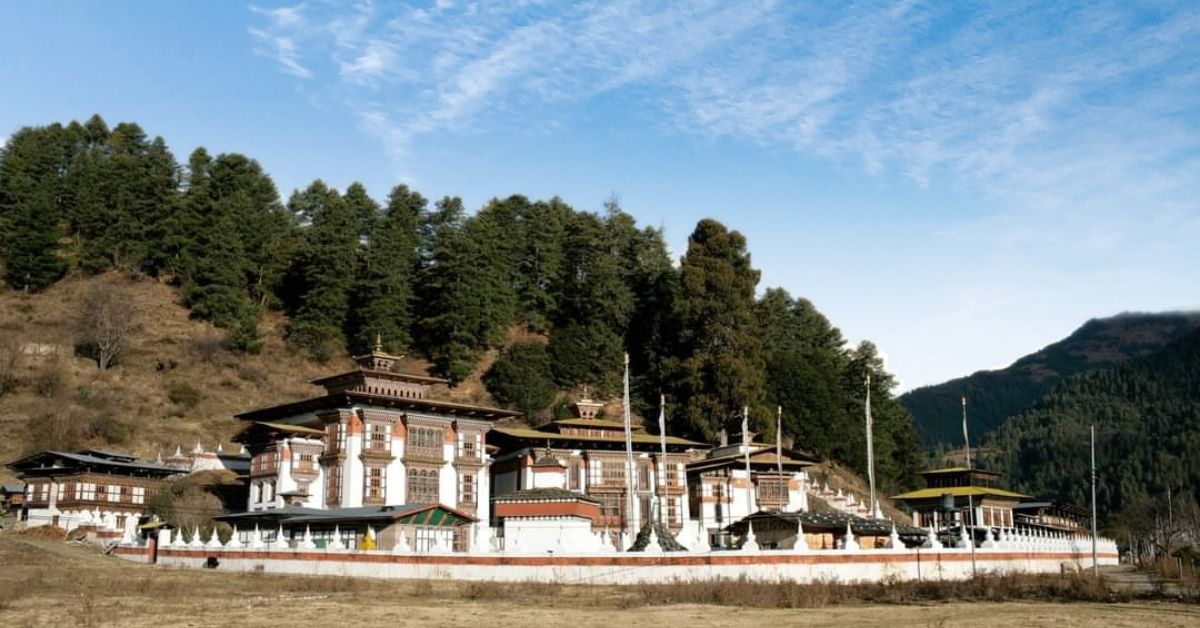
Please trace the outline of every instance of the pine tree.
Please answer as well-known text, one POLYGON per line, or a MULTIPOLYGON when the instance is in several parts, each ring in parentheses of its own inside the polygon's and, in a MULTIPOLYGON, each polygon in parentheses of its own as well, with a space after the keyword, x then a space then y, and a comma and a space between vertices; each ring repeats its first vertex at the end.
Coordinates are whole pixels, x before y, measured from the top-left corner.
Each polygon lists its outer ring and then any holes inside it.
POLYGON ((568 224, 556 295, 557 311, 549 348, 558 382, 564 387, 585 383, 596 385, 602 390, 614 390, 617 384, 625 345, 624 338, 633 312, 634 302, 626 260, 630 235, 623 214, 611 211, 604 219, 590 213, 576 213, 568 224))
POLYGON ((338 343, 342 342, 349 308, 356 260, 360 245, 356 217, 340 195, 318 180, 303 191, 295 193, 289 201, 289 209, 310 223, 304 234, 304 242, 299 265, 299 274, 303 283, 299 306, 292 318, 288 333, 290 341, 305 348, 318 360, 329 359, 338 343))
POLYGON ((59 256, 58 245, 62 215, 63 185, 62 176, 70 160, 73 132, 57 124, 46 127, 21 129, 11 137, 0 151, 0 243, 5 261, 5 279, 9 285, 22 290, 35 291, 47 287, 61 276, 66 265, 59 256))
POLYGON ((6 211, 6 225, 4 234, 5 264, 5 281, 9 286, 29 292, 41 290, 58 280, 62 275, 66 266, 65 262, 55 254, 59 236, 58 224, 53 218, 56 212, 52 193, 45 185, 34 191, 15 207, 6 211))
POLYGON ((418 267, 417 251, 419 223, 428 203, 420 194, 403 185, 397 185, 390 193, 387 207, 382 216, 370 221, 370 230, 366 248, 362 257, 350 315, 348 335, 353 351, 364 352, 372 346, 377 337, 388 350, 398 351, 411 343, 410 330, 413 325, 413 309, 414 289, 412 278, 418 267))
POLYGON ((556 283, 563 262, 566 232, 574 217, 573 209, 557 197, 547 201, 534 202, 525 209, 524 222, 524 246, 519 256, 516 287, 519 305, 519 314, 522 324, 531 331, 544 332, 548 330, 558 310, 555 295, 556 283))
POLYGON ((435 371, 457 382, 469 375, 477 360, 477 350, 488 342, 494 324, 483 305, 485 285, 477 280, 478 247, 466 232, 466 221, 461 199, 446 197, 437 203, 435 209, 422 215, 420 253, 421 251, 418 291, 420 302, 417 341, 434 363, 435 371))
POLYGON ((716 220, 703 219, 689 238, 688 250, 681 263, 680 333, 678 351, 672 362, 672 392, 680 425, 694 435, 711 439, 719 428, 737 426, 743 407, 749 407, 752 413, 752 429, 761 429, 767 414, 763 406, 765 377, 762 345, 754 315, 754 294, 760 273, 751 266, 745 239, 740 233, 728 230, 716 220))

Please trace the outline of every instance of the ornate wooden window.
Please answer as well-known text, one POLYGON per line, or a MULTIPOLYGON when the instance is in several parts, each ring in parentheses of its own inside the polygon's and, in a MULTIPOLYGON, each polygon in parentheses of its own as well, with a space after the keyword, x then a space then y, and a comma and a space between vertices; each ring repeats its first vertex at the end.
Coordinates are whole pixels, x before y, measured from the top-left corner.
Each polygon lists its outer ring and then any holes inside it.
POLYGON ((603 460, 601 467, 601 484, 608 486, 620 486, 625 484, 625 478, 626 462, 619 460, 603 460))
POLYGON ((584 467, 582 461, 576 460, 571 462, 568 471, 568 489, 578 491, 583 489, 583 483, 584 467))
POLYGON ((787 504, 788 493, 786 479, 775 477, 760 477, 757 482, 757 498, 759 503, 763 505, 770 505, 781 506, 787 504))
POLYGON ((345 432, 340 422, 331 422, 326 425, 326 434, 325 451, 328 453, 337 453, 343 450, 345 445, 345 432))
POLYGON ((298 458, 297 471, 313 471, 316 467, 316 457, 311 453, 305 453, 303 452, 298 454, 298 458))
POLYGON ((386 468, 379 466, 371 466, 366 468, 365 481, 364 502, 371 504, 383 504, 386 499, 386 468))
POLYGON ((637 471, 637 490, 642 491, 646 491, 650 489, 650 477, 651 479, 650 465, 649 461, 642 460, 638 462, 637 471))
POLYGON ((381 452, 386 452, 390 451, 390 425, 384 422, 367 422, 367 437, 366 448, 368 451, 381 452))
POLYGON ((443 446, 444 432, 441 428, 420 426, 409 426, 408 437, 406 445, 406 455, 408 456, 431 460, 443 460, 443 446))
POLYGON ((117 485, 109 485, 107 488, 107 501, 112 502, 120 502, 121 487, 117 485))
POLYGON ((681 485, 681 470, 679 462, 666 462, 665 467, 665 482, 668 487, 677 487, 681 485))
POLYGON ((613 517, 619 517, 623 510, 623 496, 619 494, 601 494, 592 496, 600 499, 600 511, 602 516, 613 517))
POLYGON ((482 459, 481 455, 482 447, 482 434, 468 432, 459 434, 459 458, 463 460, 478 461, 482 459))
POLYGON ((438 471, 434 469, 427 469, 415 467, 407 469, 407 498, 406 503, 413 504, 426 504, 439 503, 439 484, 438 471))
POLYGON ((677 498, 671 497, 666 499, 666 520, 669 525, 678 525, 680 522, 680 500, 677 498))
POLYGON ((472 473, 464 473, 459 475, 459 504, 476 504, 476 476, 472 473))
POLYGON ((325 500, 327 505, 334 506, 340 505, 341 499, 341 467, 337 465, 332 465, 326 468, 326 473, 325 500))

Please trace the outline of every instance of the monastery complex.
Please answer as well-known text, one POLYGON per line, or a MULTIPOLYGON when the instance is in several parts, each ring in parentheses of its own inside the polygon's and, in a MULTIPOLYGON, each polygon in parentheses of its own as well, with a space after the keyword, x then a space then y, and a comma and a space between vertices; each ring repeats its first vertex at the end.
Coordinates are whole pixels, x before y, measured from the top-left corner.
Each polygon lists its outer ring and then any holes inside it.
MULTIPOLYGON (((1091 565, 1092 543, 1082 510, 1002 489, 998 475, 970 467, 927 471, 926 488, 893 497, 911 513, 911 519, 890 522, 861 498, 828 488, 808 471, 818 460, 802 451, 756 442, 749 435, 713 446, 602 418, 600 404, 584 396, 576 405, 576 417, 525 428, 513 411, 439 400, 446 380, 396 372, 398 358, 375 348, 352 371, 314 381, 325 393, 318 397, 238 414, 240 452, 196 448, 150 462, 112 451, 42 452, 8 465, 25 483, 25 489, 3 493, 26 525, 53 525, 108 546, 120 557, 145 562, 224 569, 394 577, 628 582, 721 577, 861 580, 878 578, 967 577, 974 571, 1058 571, 1066 563, 1091 565), (167 479, 206 471, 233 472, 237 485, 214 487, 228 510, 211 529, 177 529, 149 514, 149 502, 167 479)), ((1116 544, 1098 538, 1096 558, 1103 564, 1117 563, 1116 544)))

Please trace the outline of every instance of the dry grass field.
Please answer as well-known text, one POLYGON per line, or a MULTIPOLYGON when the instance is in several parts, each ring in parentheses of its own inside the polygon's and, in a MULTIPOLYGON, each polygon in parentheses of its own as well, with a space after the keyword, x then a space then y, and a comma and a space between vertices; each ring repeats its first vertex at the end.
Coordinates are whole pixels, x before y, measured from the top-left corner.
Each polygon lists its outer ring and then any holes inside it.
POLYGON ((1123 603, 993 602, 903 604, 859 603, 788 609, 651 602, 635 588, 537 585, 482 585, 467 583, 416 581, 378 581, 323 577, 287 577, 256 574, 242 575, 170 569, 130 564, 83 547, 8 534, 0 535, 0 626, 343 626, 407 625, 468 626, 564 625, 574 627, 754 626, 775 625, 880 627, 921 626, 1054 626, 1058 628, 1103 625, 1107 628, 1150 626, 1168 628, 1200 625, 1200 606, 1170 603, 1123 603))

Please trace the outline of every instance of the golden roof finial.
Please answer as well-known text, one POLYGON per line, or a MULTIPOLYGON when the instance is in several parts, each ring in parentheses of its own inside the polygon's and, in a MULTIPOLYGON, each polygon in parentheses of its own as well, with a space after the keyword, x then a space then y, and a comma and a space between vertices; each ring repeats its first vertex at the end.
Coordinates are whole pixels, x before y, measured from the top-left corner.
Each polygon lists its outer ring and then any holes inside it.
POLYGON ((382 353, 381 335, 377 331, 376 335, 373 350, 376 353, 382 353))

